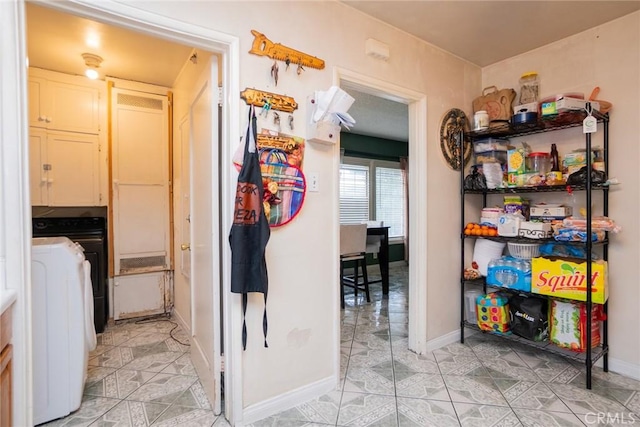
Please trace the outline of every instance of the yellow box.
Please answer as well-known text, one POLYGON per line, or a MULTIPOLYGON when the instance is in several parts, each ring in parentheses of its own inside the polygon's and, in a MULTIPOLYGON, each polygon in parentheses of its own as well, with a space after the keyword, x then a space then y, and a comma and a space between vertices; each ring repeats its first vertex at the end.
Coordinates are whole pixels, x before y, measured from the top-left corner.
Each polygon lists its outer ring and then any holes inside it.
MULTIPOLYGON (((586 292, 587 288, 586 271, 587 266, 586 261, 580 262, 574 262, 563 259, 545 258, 532 258, 532 275, 531 292, 539 294, 581 301, 586 301, 586 292)), ((605 260, 592 261, 592 303, 604 304, 608 297, 608 266, 605 260)))
POLYGON ((508 172, 513 173, 520 174, 526 171, 525 165, 526 153, 523 148, 517 148, 513 149, 508 149, 507 154, 508 172))

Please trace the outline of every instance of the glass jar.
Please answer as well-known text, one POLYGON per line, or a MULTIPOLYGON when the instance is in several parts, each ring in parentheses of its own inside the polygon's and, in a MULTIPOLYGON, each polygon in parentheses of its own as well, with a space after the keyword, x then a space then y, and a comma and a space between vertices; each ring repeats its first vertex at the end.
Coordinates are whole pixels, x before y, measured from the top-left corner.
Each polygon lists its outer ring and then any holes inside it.
POLYGON ((474 115, 474 130, 483 130, 488 129, 489 125, 489 116, 486 110, 478 110, 474 115))
POLYGON ((520 105, 529 103, 538 102, 539 84, 539 80, 537 72, 527 72, 522 75, 519 80, 520 86, 520 96, 519 101, 520 105))

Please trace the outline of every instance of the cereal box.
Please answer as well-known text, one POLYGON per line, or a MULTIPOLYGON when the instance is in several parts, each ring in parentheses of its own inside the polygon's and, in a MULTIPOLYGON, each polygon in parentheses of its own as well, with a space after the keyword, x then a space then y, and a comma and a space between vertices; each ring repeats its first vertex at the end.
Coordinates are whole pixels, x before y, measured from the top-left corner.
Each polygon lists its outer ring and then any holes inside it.
MULTIPOLYGON (((569 261, 564 259, 544 258, 532 258, 532 275, 531 292, 539 294, 581 301, 586 301, 587 282, 586 277, 586 261, 578 262, 569 261)), ((608 266, 606 261, 592 261, 592 303, 604 304, 608 297, 608 266)))

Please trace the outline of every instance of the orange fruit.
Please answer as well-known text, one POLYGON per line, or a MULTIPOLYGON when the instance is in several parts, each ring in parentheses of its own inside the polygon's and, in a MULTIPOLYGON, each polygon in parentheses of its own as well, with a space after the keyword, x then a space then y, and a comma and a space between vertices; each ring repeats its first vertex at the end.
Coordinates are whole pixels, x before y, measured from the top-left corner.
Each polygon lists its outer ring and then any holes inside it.
POLYGON ((464 231, 464 234, 467 235, 471 235, 471 230, 470 228, 466 228, 464 231))
POLYGON ((476 229, 480 229, 480 225, 476 223, 477 224, 473 224, 473 228, 476 229))
POLYGON ((489 236, 497 236, 497 230, 493 228, 489 229, 489 236))
POLYGON ((490 229, 489 228, 487 225, 483 225, 482 224, 481 229, 486 230, 490 229))
POLYGON ((466 227, 464 228, 469 229, 473 228, 473 226, 474 224, 470 222, 471 223, 466 224, 466 227))

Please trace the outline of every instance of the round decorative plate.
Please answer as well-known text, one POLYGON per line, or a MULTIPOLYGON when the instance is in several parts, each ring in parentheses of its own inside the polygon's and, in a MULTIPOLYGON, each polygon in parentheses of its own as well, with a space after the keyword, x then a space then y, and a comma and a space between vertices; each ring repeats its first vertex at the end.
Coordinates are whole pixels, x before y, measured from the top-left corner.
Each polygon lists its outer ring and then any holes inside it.
MULTIPOLYGON (((460 159, 460 154, 461 146, 460 141, 461 131, 469 131, 469 124, 465 113, 461 110, 453 108, 449 110, 445 115, 442 122, 440 130, 440 144, 443 156, 452 169, 457 170, 461 170, 460 159)), ((464 144, 464 150, 463 154, 464 163, 463 167, 469 162, 472 152, 472 145, 468 140, 464 144)))

